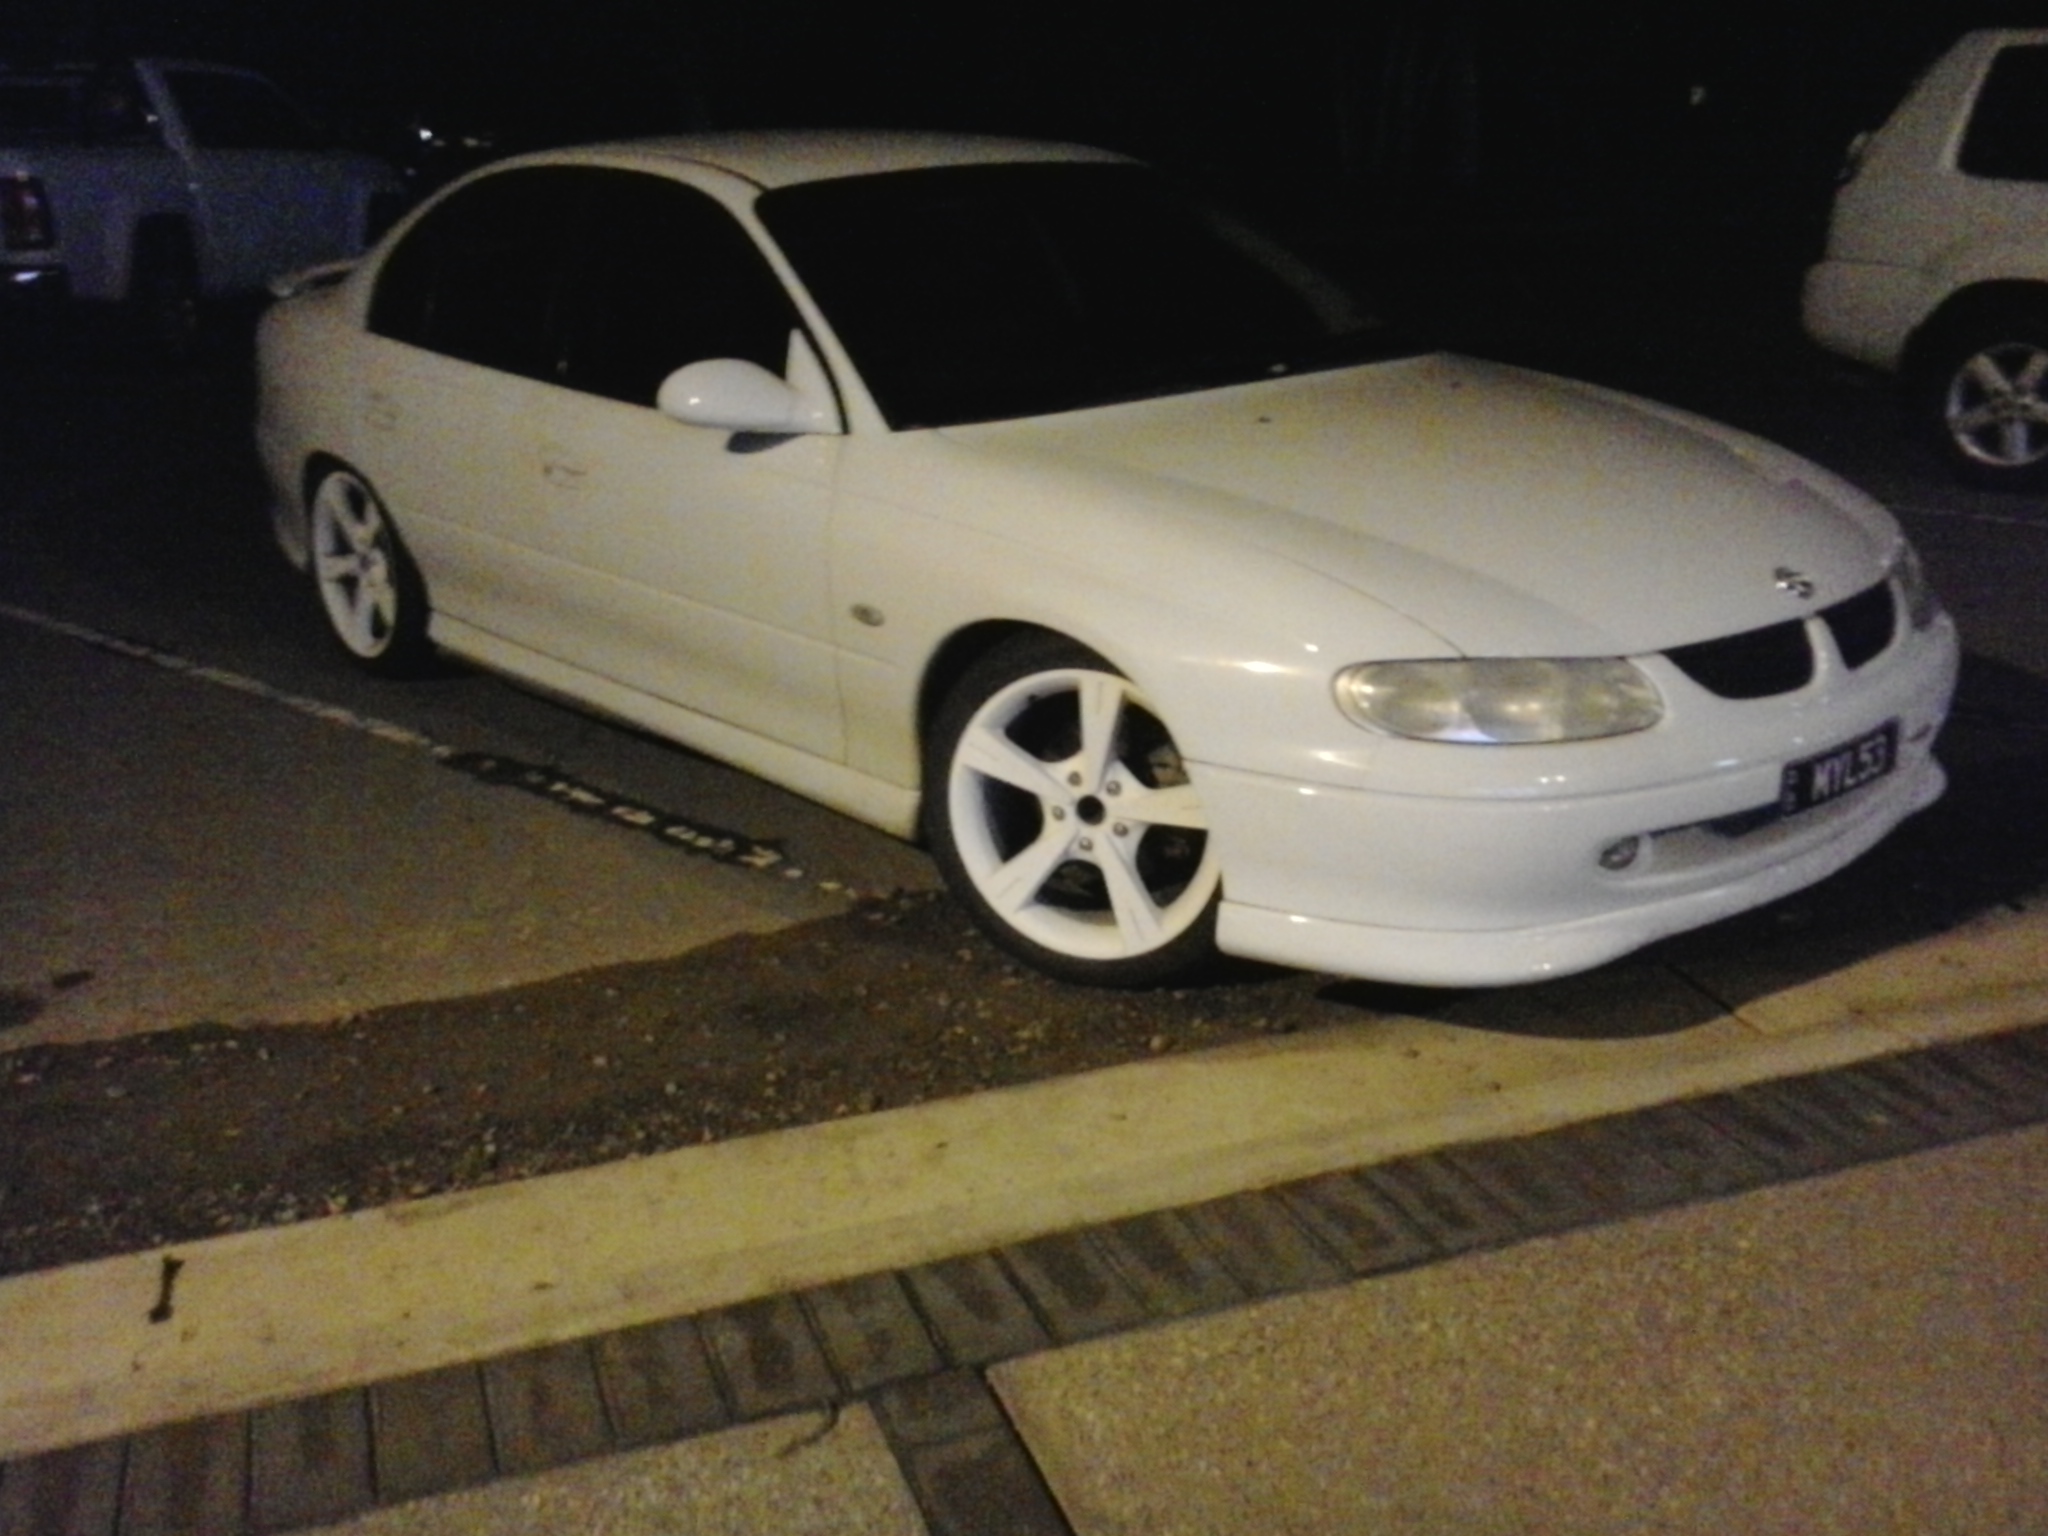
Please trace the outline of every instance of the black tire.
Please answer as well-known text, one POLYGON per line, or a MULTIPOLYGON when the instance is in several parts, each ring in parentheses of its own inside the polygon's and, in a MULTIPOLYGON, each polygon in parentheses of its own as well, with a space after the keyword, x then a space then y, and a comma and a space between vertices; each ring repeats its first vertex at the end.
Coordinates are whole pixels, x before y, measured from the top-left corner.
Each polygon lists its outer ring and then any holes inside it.
POLYGON ((1187 979, 1212 962, 1220 880, 1200 804, 1169 731, 1143 694, 1103 658, 1063 637, 1037 632, 1005 642, 972 665, 938 710, 926 745, 924 825, 931 851, 949 885, 996 943, 1037 969, 1065 981, 1097 986, 1148 987, 1187 979))
POLYGON ((203 330, 202 297, 197 258, 187 229, 174 223, 152 223, 138 231, 129 285, 129 308, 137 335, 153 355, 171 361, 185 360, 197 350, 203 330))
POLYGON ((1941 320, 1917 350, 1911 383, 1914 413, 1932 444, 1961 479, 1993 489, 2034 490, 2048 484, 2048 302, 2017 300, 1941 320))
POLYGON ((354 664, 375 676, 414 677, 430 668, 435 649, 428 637, 429 603, 425 584, 386 509, 369 485, 352 471, 337 467, 322 473, 309 497, 308 530, 311 576, 320 611, 329 632, 354 664))

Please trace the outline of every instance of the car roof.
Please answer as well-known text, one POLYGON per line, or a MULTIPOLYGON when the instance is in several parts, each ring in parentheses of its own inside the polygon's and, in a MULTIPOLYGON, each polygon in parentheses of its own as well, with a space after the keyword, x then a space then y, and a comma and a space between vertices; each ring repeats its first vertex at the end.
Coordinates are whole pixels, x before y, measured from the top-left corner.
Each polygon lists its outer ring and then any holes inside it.
POLYGON ((1037 162, 1128 163, 1128 157, 1097 148, 1027 139, 938 133, 863 130, 765 130, 682 135, 616 142, 522 158, 554 161, 586 155, 615 162, 630 161, 704 164, 750 181, 765 190, 807 182, 906 170, 942 167, 1037 162))

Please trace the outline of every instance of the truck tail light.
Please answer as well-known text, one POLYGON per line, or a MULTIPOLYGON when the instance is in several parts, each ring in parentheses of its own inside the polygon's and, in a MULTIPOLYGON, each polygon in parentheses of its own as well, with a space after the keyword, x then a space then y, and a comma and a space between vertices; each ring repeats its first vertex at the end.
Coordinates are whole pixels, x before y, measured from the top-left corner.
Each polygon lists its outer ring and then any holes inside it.
POLYGON ((50 250, 56 243, 55 223, 49 203, 39 178, 18 174, 0 179, 0 246, 11 251, 50 250))

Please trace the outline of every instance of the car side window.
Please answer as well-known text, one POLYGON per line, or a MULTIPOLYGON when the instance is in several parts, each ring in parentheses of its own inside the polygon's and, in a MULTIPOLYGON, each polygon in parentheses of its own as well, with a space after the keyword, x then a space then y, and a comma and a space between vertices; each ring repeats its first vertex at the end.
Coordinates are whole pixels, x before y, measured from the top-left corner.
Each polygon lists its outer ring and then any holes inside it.
POLYGON ((458 189, 432 208, 403 236, 380 270, 367 322, 373 333, 489 368, 553 381, 560 355, 553 339, 554 315, 582 199, 582 179, 573 168, 548 167, 495 174, 458 189))
POLYGON ((87 142, 102 145, 140 146, 162 144, 160 126, 147 105, 147 98, 131 70, 116 67, 101 72, 90 81, 83 96, 82 129, 87 142))
POLYGON ((585 392, 652 408, 662 380, 686 363, 712 358, 743 358, 781 375, 797 315, 781 283, 751 239, 725 208, 703 192, 655 175, 610 170, 592 174, 581 229, 582 246, 563 297, 561 366, 557 382, 585 392))
POLYGON ((1968 175, 2009 180, 2048 181, 2048 46, 2026 45, 2005 48, 1996 56, 1985 78, 1957 160, 1960 168, 1968 175))
POLYGON ((195 144, 202 149, 235 150, 311 150, 325 147, 321 134, 296 106, 265 80, 241 75, 208 71, 172 70, 164 77, 195 144))

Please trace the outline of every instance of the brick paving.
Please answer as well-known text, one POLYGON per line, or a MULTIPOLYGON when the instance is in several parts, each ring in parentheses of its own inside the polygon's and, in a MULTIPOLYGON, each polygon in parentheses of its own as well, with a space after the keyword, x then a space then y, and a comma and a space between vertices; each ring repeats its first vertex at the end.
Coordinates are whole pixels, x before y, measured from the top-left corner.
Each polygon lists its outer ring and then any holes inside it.
POLYGON ((0 1465, 0 1536, 133 1536, 289 1531, 395 1503, 789 1412, 868 1403, 934 1536, 1066 1536, 1069 1528, 984 1376, 986 1366, 1064 1344, 1436 1261, 1561 1230, 1616 1220, 2048 1120, 2048 1024, 1645 1109, 1529 1136, 1452 1148, 1018 1243, 1001 1249, 853 1279, 604 1335, 29 1457, 0 1465))

